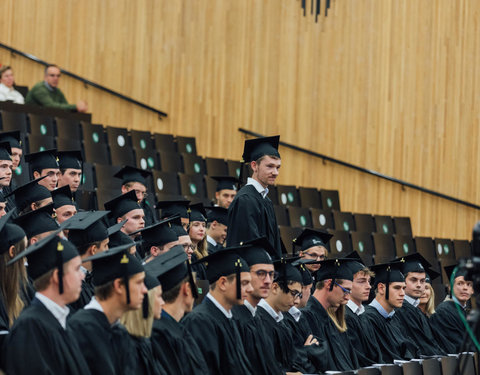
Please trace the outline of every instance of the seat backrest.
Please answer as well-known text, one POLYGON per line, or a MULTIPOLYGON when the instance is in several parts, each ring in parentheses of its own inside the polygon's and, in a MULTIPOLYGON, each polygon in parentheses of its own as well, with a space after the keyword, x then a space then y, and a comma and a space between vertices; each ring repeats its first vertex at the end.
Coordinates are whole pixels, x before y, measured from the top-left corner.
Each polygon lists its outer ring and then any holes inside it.
POLYGON ((154 149, 153 138, 152 140, 152 135, 151 133, 147 131, 131 130, 130 132, 130 136, 132 144, 132 147, 139 150, 147 150, 154 149))
POLYGON ((121 166, 114 166, 105 164, 95 163, 94 167, 96 179, 96 183, 97 189, 102 190, 114 190, 117 192, 117 196, 121 194, 122 179, 112 177, 121 169, 121 166))
POLYGON ((132 142, 128 130, 125 128, 121 128, 109 126, 106 126, 105 129, 106 134, 108 143, 111 147, 117 147, 122 148, 126 146, 132 147, 132 142))
POLYGON ((156 170, 153 170, 153 178, 155 190, 157 194, 180 195, 181 191, 180 190, 180 186, 178 178, 178 174, 174 172, 164 172, 156 170))
POLYGON ((455 256, 457 260, 464 258, 468 258, 472 256, 472 247, 469 241, 467 240, 453 240, 453 244, 455 256))
POLYGON ((398 257, 400 257, 412 254, 416 252, 415 244, 412 236, 396 234, 394 236, 396 255, 398 257))
POLYGON ((219 176, 228 175, 228 168, 226 163, 224 159, 220 158, 213 158, 207 157, 205 158, 205 162, 206 174, 207 174, 211 176, 219 176))
POLYGON ((374 215, 376 230, 377 233, 382 233, 391 235, 395 233, 394 228, 393 221, 391 217, 390 216, 380 215, 374 215))
POLYGON ((178 152, 183 153, 195 155, 197 154, 196 141, 194 137, 190 137, 178 136, 175 138, 177 146, 178 152))
POLYGON ((412 232, 411 221, 409 217, 393 217, 393 221, 396 234, 400 234, 412 236, 412 232))
POLYGON ((79 121, 71 118, 55 117, 56 127, 56 132, 57 136, 64 139, 69 138, 76 139, 82 141, 82 133, 79 121))
POLYGON ((299 187, 298 190, 299 195, 300 199, 300 203, 302 207, 313 208, 322 208, 319 191, 315 188, 303 187, 299 187))
POLYGON ((438 259, 445 259, 456 260, 453 246, 453 242, 449 239, 441 238, 434 238, 435 249, 436 251, 436 255, 438 259))
POLYGON ((375 254, 375 250, 371 233, 360 232, 356 231, 350 232, 353 250, 357 252, 362 259, 365 265, 369 266, 373 264, 373 255, 375 254))
POLYGON ((179 154, 175 152, 164 152, 162 151, 158 153, 160 161, 160 170, 166 172, 179 172, 179 171, 183 172, 183 167, 182 160, 180 154, 179 154))
POLYGON ((365 214, 355 213, 353 215, 355 223, 356 229, 358 232, 371 233, 376 232, 376 228, 375 223, 373 216, 369 214, 365 214))
POLYGON ((387 234, 383 233, 373 233, 373 238, 375 249, 375 264, 385 263, 393 260, 396 256, 395 247, 392 235, 387 234))
POLYGON ((354 220, 353 216, 351 212, 343 212, 334 210, 333 212, 332 210, 335 226, 335 228, 339 230, 351 231, 355 231, 356 229, 354 220))
POLYGON ((287 212, 286 207, 277 205, 274 205, 274 209, 277 221, 277 225, 286 226, 290 226, 290 222, 289 221, 287 212))
POLYGON ((41 151, 43 151, 51 149, 56 148, 55 141, 54 137, 49 136, 35 135, 32 134, 27 137, 29 153, 33 153, 41 151))
POLYGON ((414 239, 417 252, 421 254, 425 259, 431 263, 433 262, 437 262, 437 259, 434 244, 433 239, 429 237, 415 237, 414 239))
POLYGON ((289 220, 291 226, 298 227, 305 227, 312 228, 312 222, 309 209, 305 207, 288 206, 287 208, 288 212, 289 220))
POLYGON ((205 175, 206 173, 204 161, 202 157, 201 156, 182 153, 181 155, 182 155, 184 171, 186 174, 190 174, 192 175, 196 174, 205 175))
POLYGON ((22 112, 10 112, 2 110, 0 112, 0 116, 2 123, 2 131, 11 131, 18 130, 23 133, 30 133, 28 126, 26 113, 22 112))
POLYGON ((82 121, 81 126, 83 137, 84 144, 106 144, 107 140, 105 135, 105 131, 102 125, 98 124, 92 124, 82 121))
POLYGON ((334 257, 339 256, 339 257, 347 255, 352 252, 352 247, 351 240, 349 232, 341 230, 328 230, 334 236, 330 240, 329 244, 330 252, 334 257))
POLYGON ((84 147, 85 161, 93 163, 107 164, 111 164, 110 153, 107 144, 101 143, 96 144, 91 142, 84 143, 84 147))
POLYGON ((54 118, 49 116, 36 114, 31 114, 31 113, 27 115, 30 123, 30 133, 32 134, 45 136, 46 135, 53 137, 56 135, 56 131, 55 127, 54 118))
POLYGON ((173 135, 169 134, 167 134, 153 133, 154 146, 157 151, 166 152, 170 152, 174 153, 177 152, 176 144, 173 135))
POLYGON ((277 191, 277 199, 278 203, 282 205, 295 206, 299 207, 300 205, 300 200, 298 192, 296 187, 292 185, 276 185, 277 191))
POLYGON ((294 252, 293 239, 297 238, 300 234, 302 232, 302 228, 286 226, 279 225, 279 228, 280 236, 284 244, 288 254, 293 254, 294 252))
POLYGON ((155 169, 160 170, 160 164, 157 153, 152 149, 146 149, 134 148, 134 152, 135 156, 136 164, 137 167, 143 169, 155 169))
POLYGON ((82 146, 82 144, 81 140, 74 138, 70 138, 72 137, 66 138, 56 137, 57 150, 61 151, 80 150, 82 146))
POLYGON ((206 199, 206 191, 204 186, 203 175, 195 174, 197 175, 190 175, 182 173, 178 173, 180 182, 181 191, 182 195, 189 196, 193 197, 197 199, 206 199))
POLYGON ((326 210, 313 208, 311 209, 310 209, 312 221, 312 224, 314 228, 323 229, 334 229, 335 227, 332 213, 330 210, 326 210))
POLYGON ((340 211, 340 207, 339 192, 336 190, 330 190, 320 189, 320 194, 322 206, 323 209, 336 210, 340 211))

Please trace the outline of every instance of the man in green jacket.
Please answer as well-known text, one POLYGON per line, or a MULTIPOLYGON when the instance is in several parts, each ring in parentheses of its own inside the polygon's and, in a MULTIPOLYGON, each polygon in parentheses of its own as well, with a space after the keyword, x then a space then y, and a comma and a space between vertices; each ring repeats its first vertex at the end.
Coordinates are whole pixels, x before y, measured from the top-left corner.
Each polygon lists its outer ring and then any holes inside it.
POLYGON ((60 80, 61 72, 58 66, 53 64, 51 64, 46 66, 44 80, 36 84, 27 94, 25 102, 27 104, 32 104, 44 107, 49 107, 67 110, 75 110, 79 112, 87 112, 88 108, 86 102, 81 100, 74 104, 69 104, 64 95, 58 86, 60 80))

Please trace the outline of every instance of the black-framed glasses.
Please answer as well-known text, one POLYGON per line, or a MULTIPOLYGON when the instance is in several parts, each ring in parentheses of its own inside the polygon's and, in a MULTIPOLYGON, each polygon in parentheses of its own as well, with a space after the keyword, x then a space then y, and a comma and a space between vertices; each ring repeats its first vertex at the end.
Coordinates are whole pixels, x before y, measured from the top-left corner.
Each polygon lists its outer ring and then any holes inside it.
POLYGON ((353 292, 349 289, 347 289, 343 287, 339 284, 337 282, 333 283, 340 288, 341 288, 341 289, 344 293, 345 295, 349 295, 353 292))
POLYGON ((311 258, 317 261, 322 261, 327 259, 326 255, 317 255, 306 252, 303 254, 306 255, 311 258))
POLYGON ((259 270, 254 272, 257 276, 259 279, 264 280, 266 277, 268 275, 272 281, 278 276, 278 272, 274 271, 271 271, 259 270))
POLYGON ((288 291, 295 299, 297 298, 301 299, 303 297, 303 293, 301 292, 299 292, 295 290, 291 290, 291 289, 287 287, 288 291))

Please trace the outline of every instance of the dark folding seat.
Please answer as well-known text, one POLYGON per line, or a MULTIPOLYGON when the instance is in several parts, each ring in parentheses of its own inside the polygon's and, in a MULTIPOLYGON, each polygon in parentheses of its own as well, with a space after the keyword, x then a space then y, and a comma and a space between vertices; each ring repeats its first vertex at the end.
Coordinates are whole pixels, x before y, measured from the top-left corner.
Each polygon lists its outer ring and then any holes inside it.
POLYGON ((28 126, 26 113, 22 112, 10 112, 2 110, 0 112, 2 123, 2 131, 9 131, 18 130, 23 133, 30 133, 28 126))
POLYGON ((429 359, 424 359, 422 363, 423 375, 437 375, 441 374, 441 372, 440 361, 436 358, 431 358, 429 359))
POLYGON ((56 131, 55 127, 54 118, 49 116, 37 114, 31 114, 31 113, 27 115, 29 120, 30 126, 30 133, 36 135, 48 136, 53 137, 56 135, 56 131))
POLYGON ((83 162, 82 167, 82 176, 80 188, 83 190, 92 191, 94 191, 96 186, 95 174, 93 164, 87 162, 83 162))
POLYGON ((335 190, 329 190, 321 189, 320 191, 320 195, 322 206, 323 209, 336 210, 340 211, 339 191, 335 190))
POLYGON ((284 205, 300 207, 300 200, 298 192, 296 187, 291 185, 276 185, 277 191, 277 196, 278 204, 284 205))
POLYGON ((291 226, 298 227, 307 227, 312 228, 312 222, 309 209, 305 207, 288 206, 287 208, 288 212, 289 220, 291 226))
POLYGON ((55 117, 56 127, 56 133, 58 137, 65 139, 75 139, 81 141, 82 139, 82 133, 79 121, 75 119, 69 118, 55 117))
POLYGON ((195 155, 197 154, 196 143, 196 141, 194 137, 193 137, 176 136, 176 139, 177 149, 179 153, 183 153, 195 155))
POLYGON ((405 235, 395 234, 394 236, 396 255, 398 257, 409 255, 416 252, 415 245, 413 238, 411 236, 405 235))
POLYGON ((208 176, 205 176, 205 182, 207 197, 212 201, 216 200, 215 199, 215 195, 218 183, 217 181, 212 178, 208 176))
POLYGON ((155 170, 153 170, 153 178, 155 190, 156 194, 181 195, 180 185, 177 173, 173 172, 166 172, 155 170))
POLYGON ((105 129, 108 143, 110 150, 111 160, 113 165, 136 165, 135 157, 132 146, 130 136, 126 128, 122 128, 107 126, 105 129))
POLYGON ((373 264, 373 256, 375 253, 375 251, 371 233, 359 232, 352 231, 350 233, 352 244, 353 251, 357 251, 357 252, 362 259, 365 265, 369 266, 373 264))
POLYGON ((270 200, 272 201, 273 205, 279 205, 278 198, 278 194, 276 186, 270 186, 268 187, 269 191, 267 195, 270 200))
POLYGON ((16 169, 12 174, 12 178, 15 182, 17 186, 21 186, 25 184, 31 180, 31 178, 28 163, 24 162, 23 157, 19 165, 16 169))
POLYGON ((83 138, 84 143, 91 143, 96 145, 101 144, 107 144, 107 141, 104 128, 101 124, 93 124, 86 122, 81 121, 81 127, 83 138))
POLYGON ((342 257, 347 255, 352 252, 352 245, 350 235, 348 231, 338 230, 328 230, 334 236, 330 240, 329 244, 330 246, 330 252, 333 257, 342 257))
POLYGON ((184 173, 192 175, 197 174, 204 175, 206 174, 204 162, 203 158, 200 156, 182 153, 183 164, 184 168, 184 173))
POLYGON ((104 210, 104 203, 109 201, 122 194, 121 193, 121 192, 117 190, 111 189, 97 189, 96 192, 96 196, 97 206, 99 210, 104 210))
POLYGON ((173 135, 169 134, 165 134, 153 133, 154 145, 156 151, 161 152, 167 152, 176 153, 177 151, 176 144, 173 135))
POLYGON ((224 159, 220 158, 217 158, 205 157, 205 163, 206 173, 210 176, 223 176, 228 175, 228 168, 226 163, 224 159))
POLYGON ((390 216, 380 215, 374 215, 376 230, 377 233, 382 233, 392 235, 395 233, 394 230, 393 221, 391 217, 390 216))
POLYGON ((375 264, 385 263, 391 261, 396 257, 395 246, 394 241, 392 235, 387 234, 383 233, 372 233, 375 250, 375 264))
POLYGON ((321 209, 322 207, 321 203, 320 196, 318 189, 314 188, 303 187, 299 187, 298 190, 300 201, 302 207, 313 208, 317 208, 321 209))
POLYGON ((423 375, 422 365, 420 362, 410 361, 411 362, 403 363, 401 366, 402 369, 401 374, 406 375, 423 375))
POLYGON ((416 251, 422 255, 428 262, 432 264, 433 269, 438 272, 440 271, 438 260, 436 256, 435 246, 432 238, 428 237, 415 237, 414 239, 416 251))
POLYGON ((151 148, 149 149, 144 149, 134 148, 135 157, 136 161, 136 167, 143 169, 150 169, 148 170, 155 169, 160 170, 160 164, 157 153, 151 148))
POLYGON ((29 153, 32 153, 51 149, 56 148, 55 144, 55 140, 54 137, 49 136, 35 135, 31 134, 27 137, 28 141, 28 147, 29 153))
POLYGON ((82 146, 82 143, 80 139, 76 138, 66 138, 56 137, 56 141, 57 149, 61 151, 80 150, 81 150, 82 146))
POLYGON ((301 233, 302 232, 302 228, 294 227, 279 225, 279 230, 281 239, 286 248, 287 254, 293 254, 294 252, 293 240, 298 237, 301 233))
POLYGON ((117 145, 112 146, 114 147, 110 147, 110 153, 111 161, 113 165, 131 165, 129 166, 137 165, 134 152, 131 146, 118 147, 117 145))
POLYGON ((335 227, 332 213, 330 210, 326 210, 313 208, 309 211, 311 211, 312 223, 313 227, 319 229, 334 229, 335 227))
POLYGON ((113 177, 121 168, 121 166, 115 166, 103 164, 96 163, 94 165, 96 181, 96 185, 97 189, 102 190, 114 190, 117 192, 117 196, 121 194, 121 188, 122 180, 118 178, 113 177))
POLYGON ((130 132, 131 144, 134 149, 139 150, 153 150, 155 149, 151 133, 147 131, 131 130, 130 132))
POLYGON ((412 232, 411 221, 409 217, 393 217, 393 221, 395 233, 398 234, 407 235, 412 236, 412 232))
MULTIPOLYGON (((227 175, 236 176, 234 177, 239 178, 242 165, 239 161, 233 160, 226 160, 228 172, 227 175)), ((246 180, 248 176, 248 168, 246 164, 243 164, 243 168, 244 170, 243 174, 243 178, 246 180)))
POLYGON ((94 143, 90 141, 86 143, 84 140, 84 148, 85 160, 90 163, 111 164, 110 154, 109 151, 107 143, 94 143))
POLYGON ((161 151, 160 153, 159 151, 160 166, 160 170, 166 172, 183 172, 183 168, 182 161, 180 154, 179 154, 175 152, 165 152, 161 151))
POLYGON ((377 231, 376 230, 375 222, 372 215, 368 214, 363 214, 355 213, 357 214, 353 214, 356 230, 359 232, 369 233, 373 233, 377 231))
POLYGON ((198 200, 202 199, 206 199, 206 191, 204 186, 203 175, 198 174, 190 175, 182 173, 178 173, 180 182, 181 194, 187 196, 193 197, 198 200))
POLYGON ((472 247, 469 241, 467 240, 453 240, 453 245, 455 256, 457 260, 464 258, 468 258, 472 257, 472 247))
POLYGON ((277 225, 285 226, 289 226, 290 225, 286 208, 284 206, 274 205, 274 209, 277 221, 277 225))
POLYGON ((127 128, 122 128, 110 126, 106 126, 105 129, 108 144, 112 147, 115 145, 121 148, 125 146, 132 146, 132 142, 129 134, 127 128))
POLYGON ((87 211, 94 210, 98 210, 97 205, 96 199, 96 195, 94 191, 80 189, 79 188, 75 194, 75 201, 77 205, 78 209, 84 210, 87 211))
POLYGON ((453 242, 449 239, 438 238, 434 238, 434 242, 435 246, 437 259, 441 260, 446 259, 454 261, 456 260, 453 246, 453 242))
POLYGON ((353 231, 357 230, 356 229, 354 219, 352 213, 348 212, 343 212, 334 210, 333 212, 332 210, 335 226, 338 230, 353 231))

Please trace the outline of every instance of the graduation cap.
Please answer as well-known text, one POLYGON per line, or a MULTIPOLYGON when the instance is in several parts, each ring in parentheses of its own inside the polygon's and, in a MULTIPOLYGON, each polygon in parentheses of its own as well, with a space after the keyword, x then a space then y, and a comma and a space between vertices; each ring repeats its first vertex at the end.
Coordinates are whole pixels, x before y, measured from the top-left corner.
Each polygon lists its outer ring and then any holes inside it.
POLYGON ((235 177, 229 176, 212 176, 211 178, 217 181, 217 185, 216 192, 223 190, 237 190, 237 184, 239 183, 239 179, 235 177))
POLYGON ((76 150, 72 151, 59 151, 57 152, 59 168, 62 169, 82 169, 82 165, 83 159, 82 154, 80 150, 76 150))
POLYGON ((306 227, 298 237, 293 240, 294 245, 300 246, 302 252, 314 246, 320 246, 324 247, 329 251, 329 242, 333 235, 325 231, 319 230, 314 230, 306 227))
POLYGON ((48 150, 42 151, 25 155, 25 161, 29 163, 32 172, 35 171, 40 172, 44 169, 59 169, 58 159, 57 154, 57 149, 50 149, 48 150))
POLYGON ((266 137, 246 140, 244 146, 244 150, 242 158, 244 163, 248 163, 252 161, 256 161, 263 156, 271 156, 280 157, 278 150, 280 135, 276 136, 266 137))
POLYGON ((256 239, 243 242, 241 242, 238 251, 239 255, 247 262, 248 266, 251 266, 257 264, 273 264, 272 256, 273 258, 276 254, 276 251, 265 237, 261 237, 256 239))
POLYGON ((434 280, 440 276, 440 274, 441 273, 437 272, 431 268, 427 268, 429 269, 426 269, 426 280, 425 278, 426 283, 432 284, 432 280, 434 280))
POLYGON ((303 282, 303 278, 299 270, 291 264, 301 258, 297 257, 282 257, 273 262, 275 269, 277 272, 277 276, 274 281, 279 283, 291 281, 295 281, 301 283, 303 282))
POLYGON ((235 274, 236 276, 236 285, 237 299, 241 299, 241 287, 240 272, 249 272, 249 267, 246 261, 238 255, 239 247, 229 247, 215 252, 194 262, 193 264, 203 263, 207 263, 206 272, 206 276, 209 283, 211 284, 217 281, 220 277, 235 274))
POLYGON ((118 278, 123 278, 126 290, 127 304, 130 304, 129 278, 134 275, 139 273, 144 272, 144 268, 134 255, 129 254, 128 250, 132 245, 128 244, 112 248, 96 254, 83 260, 83 262, 92 262, 92 267, 93 281, 96 286, 104 285, 118 278))
POLYGON ((105 209, 111 211, 110 216, 113 220, 115 220, 120 217, 133 210, 142 208, 139 204, 138 199, 134 190, 132 190, 111 200, 105 203, 104 204, 105 209))
POLYGON ((202 203, 197 203, 189 206, 189 220, 190 222, 197 221, 205 222, 207 221, 206 216, 207 218, 207 214, 205 209, 202 203))
POLYGON ((156 208, 161 210, 161 218, 165 218, 170 217, 176 215, 180 215, 181 218, 189 218, 188 207, 191 201, 185 200, 177 200, 175 201, 162 201, 157 203, 156 208))
POLYGON ((26 257, 28 261, 28 272, 30 277, 34 280, 57 267, 59 276, 59 293, 63 294, 63 264, 79 255, 75 246, 69 241, 58 236, 62 229, 57 229, 54 233, 28 247, 7 263, 8 266, 26 257))
POLYGON ((214 221, 216 221, 219 223, 227 226, 228 224, 228 209, 221 207, 207 207, 207 222, 210 223, 214 221))
MULTIPOLYGON (((120 222, 109 227, 108 228, 107 230, 108 234, 109 237, 116 234, 118 232, 120 232, 123 227, 128 220, 129 219, 127 219, 120 222)), ((133 240, 132 241, 133 243, 133 240)))
POLYGON ((11 148, 20 148, 21 150, 22 146, 21 135, 19 130, 14 131, 2 132, 0 134, 0 142, 8 142, 11 148))
POLYGON ((3 239, 0 242, 0 254, 4 253, 13 245, 17 243, 26 236, 26 235, 22 228, 17 225, 8 222, 15 211, 16 210, 12 210, 2 217, 0 219, 0 237, 3 239))
POLYGON ((345 263, 345 267, 349 268, 353 276, 358 272, 366 268, 367 268, 363 263, 363 261, 357 252, 358 251, 353 251, 352 253, 348 254, 345 258, 351 259, 352 261, 345 263))
POLYGON ((403 257, 400 257, 394 260, 394 262, 402 262, 400 269, 404 276, 405 276, 410 272, 425 273, 427 268, 431 267, 431 264, 419 253, 412 253, 414 254, 407 255, 403 257))
POLYGON ((185 252, 182 246, 176 245, 169 250, 168 252, 161 254, 150 262, 145 264, 144 269, 158 279, 162 287, 164 293, 172 289, 188 276, 193 297, 196 299, 198 295, 187 254, 185 252))
POLYGON ((171 222, 179 217, 177 217, 166 219, 147 227, 141 229, 137 231, 130 234, 131 235, 141 234, 142 240, 147 247, 154 246, 162 246, 168 243, 173 242, 178 240, 178 236, 176 235, 175 231, 171 229, 171 222))
POLYGON ((321 268, 316 272, 316 281, 321 281, 329 279, 333 279, 332 280, 329 291, 333 290, 333 287, 337 279, 353 281, 353 274, 351 269, 346 264, 356 261, 354 259, 346 258, 332 258, 334 259, 329 259, 319 262, 321 264, 321 268))
POLYGON ((108 215, 109 211, 86 211, 75 214, 71 219, 65 229, 69 230, 68 236, 69 240, 73 243, 80 249, 93 244, 93 243, 100 242, 108 238, 108 230, 106 224, 105 226, 104 218, 108 215))
POLYGON ((401 273, 402 263, 400 262, 392 262, 388 263, 378 264, 371 266, 371 271, 375 272, 374 287, 377 287, 378 283, 382 283, 386 285, 386 298, 388 301, 389 295, 389 284, 395 282, 404 282, 405 278, 402 272, 401 273))
POLYGON ((129 166, 125 166, 113 176, 117 178, 122 179, 122 186, 129 182, 138 182, 146 186, 146 178, 152 175, 152 172, 145 170, 129 166))
POLYGON ((308 264, 317 264, 320 262, 311 259, 307 259, 301 258, 293 262, 292 261, 292 266, 296 267, 300 272, 302 276, 302 285, 304 286, 308 285, 313 284, 313 279, 310 272, 306 267, 305 265, 308 264))
POLYGON ((29 212, 18 217, 14 219, 15 224, 19 225, 25 232, 28 238, 29 239, 39 234, 59 229, 59 226, 56 221, 52 218, 53 210, 53 205, 52 203, 35 210, 29 212))
POLYGON ((12 153, 11 148, 9 142, 0 142, 0 160, 11 160, 11 156, 10 156, 12 153))
POLYGON ((170 221, 171 227, 170 229, 174 231, 178 238, 179 237, 184 236, 188 236, 188 234, 187 232, 182 225, 180 216, 176 215, 176 216, 169 218, 171 219, 170 221))
MULTIPOLYGON (((453 264, 454 265, 443 266, 444 269, 447 277, 448 283, 449 286, 451 283, 451 277, 454 270, 457 266, 457 264, 453 264)), ((467 276, 468 271, 464 268, 458 268, 455 275, 455 278, 462 276, 464 277, 467 276)))
POLYGON ((37 183, 42 180, 48 176, 44 176, 29 182, 17 188, 7 195, 8 196, 14 195, 15 203, 17 210, 21 212, 26 208, 32 203, 40 201, 44 199, 52 197, 51 192, 47 188, 37 183))
MULTIPOLYGON (((64 186, 56 189, 51 192, 51 196, 53 200, 53 204, 55 209, 59 208, 66 205, 72 205, 76 207, 78 207, 77 206, 72 193, 69 184, 64 186)), ((42 188, 44 186, 38 185, 42 188)), ((45 190, 47 190, 48 191, 49 190, 45 188, 45 190)))

